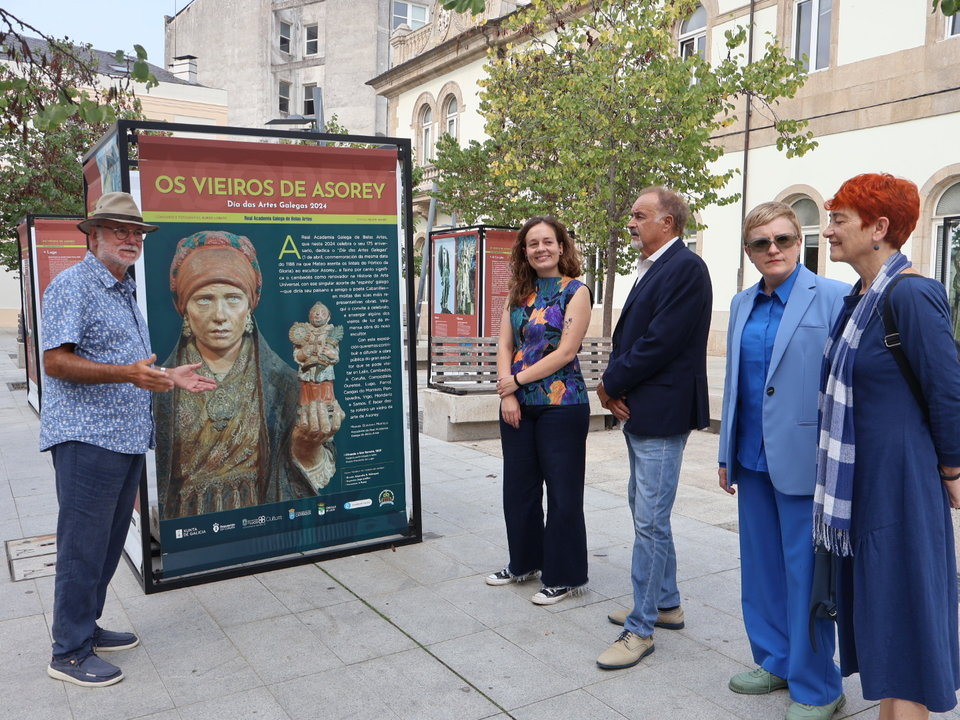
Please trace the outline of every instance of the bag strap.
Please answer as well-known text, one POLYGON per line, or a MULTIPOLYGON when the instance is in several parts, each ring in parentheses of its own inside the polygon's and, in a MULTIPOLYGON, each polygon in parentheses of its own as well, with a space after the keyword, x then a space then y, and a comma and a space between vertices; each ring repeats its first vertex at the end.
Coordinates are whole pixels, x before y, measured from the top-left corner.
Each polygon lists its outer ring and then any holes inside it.
POLYGON ((929 414, 928 406, 919 382, 902 348, 900 335, 894 318, 889 299, 893 289, 901 280, 910 277, 923 277, 910 273, 901 273, 891 280, 884 292, 883 299, 883 311, 882 318, 884 329, 884 345, 889 349, 918 404, 926 416, 929 414))

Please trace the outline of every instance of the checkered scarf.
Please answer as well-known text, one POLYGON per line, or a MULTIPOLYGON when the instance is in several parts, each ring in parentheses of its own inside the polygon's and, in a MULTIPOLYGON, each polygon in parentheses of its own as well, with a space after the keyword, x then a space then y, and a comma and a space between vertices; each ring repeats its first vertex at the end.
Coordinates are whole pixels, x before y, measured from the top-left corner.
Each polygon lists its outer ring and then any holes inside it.
MULTIPOLYGON (((853 411, 853 370, 855 358, 864 329, 891 279, 912 264, 905 256, 896 251, 883 265, 837 338, 838 327, 834 327, 825 347, 821 376, 822 388, 819 399, 820 420, 817 459, 817 479, 814 500, 813 537, 815 545, 822 545, 839 557, 853 555, 850 540, 851 514, 855 457, 855 441, 853 411)), ((858 281, 852 293, 858 293, 862 285, 858 281)))

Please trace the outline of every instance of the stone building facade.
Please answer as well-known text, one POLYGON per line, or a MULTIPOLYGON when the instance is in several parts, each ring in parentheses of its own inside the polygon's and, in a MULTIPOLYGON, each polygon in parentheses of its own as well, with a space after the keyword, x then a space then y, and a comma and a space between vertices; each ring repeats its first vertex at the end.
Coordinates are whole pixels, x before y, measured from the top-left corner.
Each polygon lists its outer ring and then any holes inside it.
POLYGON ((365 82, 388 68, 389 38, 396 6, 420 5, 386 0, 195 0, 165 22, 165 61, 168 66, 192 61, 198 82, 228 91, 229 125, 244 127, 262 127, 271 119, 314 115, 313 87, 321 87, 325 119, 333 116, 353 134, 372 135, 386 132, 386 103, 365 82))

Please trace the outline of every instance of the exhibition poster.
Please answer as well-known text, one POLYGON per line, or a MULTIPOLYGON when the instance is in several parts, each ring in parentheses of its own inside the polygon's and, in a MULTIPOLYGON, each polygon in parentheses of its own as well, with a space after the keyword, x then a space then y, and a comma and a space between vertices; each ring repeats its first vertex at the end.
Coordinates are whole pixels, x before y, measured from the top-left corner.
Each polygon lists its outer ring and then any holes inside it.
POLYGON ((87 250, 86 237, 76 226, 81 217, 45 217, 30 215, 18 225, 21 259, 21 285, 23 300, 23 316, 25 351, 27 369, 28 401, 38 413, 40 409, 41 381, 39 347, 38 341, 43 322, 42 311, 42 297, 47 287, 56 275, 82 260, 87 250))
POLYGON ((431 337, 472 337, 477 335, 479 326, 477 254, 479 230, 471 230, 446 233, 435 233, 431 235, 431 337))
POLYGON ((482 295, 483 311, 483 335, 487 337, 498 337, 504 309, 509 296, 511 276, 511 255, 518 231, 503 229, 486 229, 483 233, 483 291, 482 295))
POLYGON ((138 282, 145 297, 152 345, 162 366, 201 363, 198 372, 217 379, 217 390, 196 395, 175 390, 156 397, 157 449, 148 476, 149 503, 158 516, 162 579, 271 558, 409 533, 409 470, 403 366, 397 148, 351 148, 140 135, 138 139, 140 200, 145 220, 159 226, 144 245, 144 272, 138 282))

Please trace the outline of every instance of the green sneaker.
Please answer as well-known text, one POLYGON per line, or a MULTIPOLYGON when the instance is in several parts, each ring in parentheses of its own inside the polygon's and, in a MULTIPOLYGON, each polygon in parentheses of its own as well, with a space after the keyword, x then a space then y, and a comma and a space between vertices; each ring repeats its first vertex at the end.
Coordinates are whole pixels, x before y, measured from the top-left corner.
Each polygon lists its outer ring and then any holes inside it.
POLYGON ((767 694, 777 690, 787 688, 788 684, 785 679, 775 675, 762 668, 736 674, 730 680, 728 684, 729 689, 736 693, 754 695, 767 694))
POLYGON ((829 720, 835 712, 843 707, 846 701, 845 697, 842 693, 834 702, 829 704, 820 706, 803 704, 795 702, 791 704, 787 711, 785 720, 829 720))

